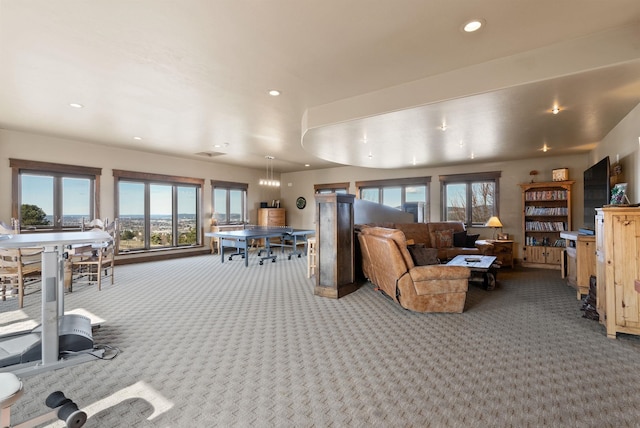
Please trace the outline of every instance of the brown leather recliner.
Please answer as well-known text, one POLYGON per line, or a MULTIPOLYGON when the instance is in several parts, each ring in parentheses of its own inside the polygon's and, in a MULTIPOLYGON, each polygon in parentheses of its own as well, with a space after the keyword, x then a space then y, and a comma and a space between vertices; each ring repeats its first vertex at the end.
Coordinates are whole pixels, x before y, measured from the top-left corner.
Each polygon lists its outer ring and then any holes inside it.
POLYGON ((463 311, 467 293, 470 271, 467 267, 441 265, 415 266, 407 247, 404 233, 400 230, 377 227, 363 228, 358 236, 362 252, 363 271, 368 280, 403 307, 410 310, 420 312, 455 312, 459 313, 463 311))

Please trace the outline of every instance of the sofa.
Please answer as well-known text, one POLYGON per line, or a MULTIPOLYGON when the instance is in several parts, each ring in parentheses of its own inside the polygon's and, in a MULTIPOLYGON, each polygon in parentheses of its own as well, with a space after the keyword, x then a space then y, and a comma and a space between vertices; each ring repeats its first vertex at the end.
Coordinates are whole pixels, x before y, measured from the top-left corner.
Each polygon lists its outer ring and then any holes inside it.
POLYGON ((447 261, 458 255, 484 255, 491 249, 491 245, 483 242, 485 241, 477 242, 479 235, 467 233, 464 223, 460 222, 445 222, 413 223, 380 223, 374 224, 358 225, 357 230, 362 230, 368 227, 382 227, 401 230, 404 234, 408 243, 418 247, 433 248, 437 249, 437 258, 443 262, 447 261))
POLYGON ((362 266, 365 277, 381 291, 404 308, 418 312, 446 312, 461 313, 464 308, 470 273, 470 269, 462 266, 450 266, 439 264, 420 266, 416 266, 407 248, 407 242, 403 230, 378 227, 365 227, 357 234, 362 256, 362 266))

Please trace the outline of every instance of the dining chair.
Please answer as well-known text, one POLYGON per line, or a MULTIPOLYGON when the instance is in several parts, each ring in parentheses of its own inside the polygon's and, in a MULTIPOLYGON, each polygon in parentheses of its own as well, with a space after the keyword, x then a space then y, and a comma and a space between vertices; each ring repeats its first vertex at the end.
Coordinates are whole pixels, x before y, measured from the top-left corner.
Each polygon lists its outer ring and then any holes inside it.
MULTIPOLYGON (((25 289, 25 283, 34 283, 40 281, 41 273, 41 258, 42 248, 23 248, 21 249, 0 249, 0 292, 3 301, 6 301, 7 296, 17 291, 18 295, 19 308, 23 308, 25 289)), ((11 227, 0 221, 0 235, 13 235, 19 233, 19 224, 13 218, 11 227)))
POLYGON ((18 294, 18 302, 19 308, 23 308, 25 291, 25 283, 39 281, 41 274, 41 255, 42 249, 31 248, 23 249, 10 249, 0 248, 0 275, 2 300, 5 301, 7 296, 17 290, 18 294))
POLYGON ((70 267, 71 275, 69 283, 68 291, 72 291, 73 283, 96 283, 99 291, 101 287, 103 277, 111 279, 111 284, 114 284, 114 271, 115 251, 118 235, 118 218, 111 222, 106 221, 102 222, 91 222, 88 224, 95 223, 93 229, 101 229, 100 224, 104 225, 104 230, 113 238, 107 243, 99 245, 83 245, 70 249, 68 262, 70 267))

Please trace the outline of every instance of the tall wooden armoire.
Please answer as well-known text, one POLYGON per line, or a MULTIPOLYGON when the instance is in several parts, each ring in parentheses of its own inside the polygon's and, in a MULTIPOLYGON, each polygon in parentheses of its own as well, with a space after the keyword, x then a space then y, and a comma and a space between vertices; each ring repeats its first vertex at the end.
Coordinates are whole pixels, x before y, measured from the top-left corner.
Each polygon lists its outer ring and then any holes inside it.
POLYGON ((325 297, 340 298, 356 290, 358 286, 355 282, 354 249, 355 242, 354 227, 354 195, 332 193, 315 195, 316 213, 316 233, 317 263, 316 286, 313 294, 325 297))

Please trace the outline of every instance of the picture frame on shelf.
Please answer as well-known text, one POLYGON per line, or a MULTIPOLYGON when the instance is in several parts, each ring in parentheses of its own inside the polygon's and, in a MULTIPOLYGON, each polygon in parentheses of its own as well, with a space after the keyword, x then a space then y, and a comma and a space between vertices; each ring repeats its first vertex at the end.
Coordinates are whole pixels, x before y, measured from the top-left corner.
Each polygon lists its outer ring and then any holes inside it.
POLYGON ((629 203, 628 199, 626 195, 626 191, 628 183, 619 183, 615 184, 611 191, 611 195, 610 204, 615 205, 627 204, 629 203))
POLYGON ((498 233, 497 236, 497 240, 509 240, 509 237, 508 233, 498 233))
POLYGON ((552 170, 552 180, 555 181, 564 181, 569 179, 569 172, 568 168, 558 168, 552 170))

